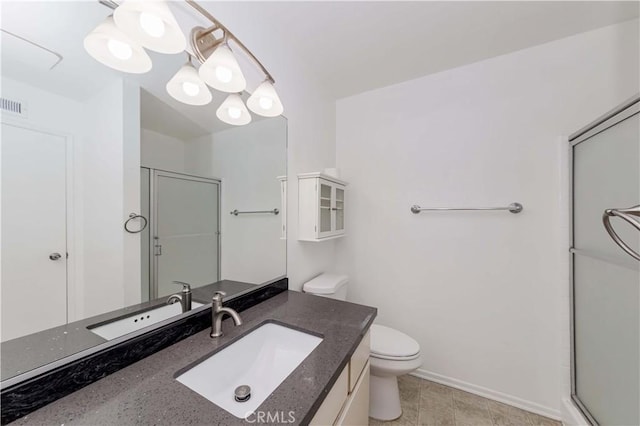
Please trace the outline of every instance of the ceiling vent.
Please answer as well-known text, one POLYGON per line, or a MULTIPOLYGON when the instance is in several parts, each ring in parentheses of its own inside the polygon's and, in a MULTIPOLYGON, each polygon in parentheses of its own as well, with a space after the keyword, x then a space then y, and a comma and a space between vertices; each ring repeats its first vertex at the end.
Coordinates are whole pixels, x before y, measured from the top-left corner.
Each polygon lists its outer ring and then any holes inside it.
POLYGON ((0 110, 3 114, 7 113, 12 116, 17 116, 23 118, 27 118, 27 112, 26 103, 21 101, 6 99, 8 98, 0 97, 0 110))

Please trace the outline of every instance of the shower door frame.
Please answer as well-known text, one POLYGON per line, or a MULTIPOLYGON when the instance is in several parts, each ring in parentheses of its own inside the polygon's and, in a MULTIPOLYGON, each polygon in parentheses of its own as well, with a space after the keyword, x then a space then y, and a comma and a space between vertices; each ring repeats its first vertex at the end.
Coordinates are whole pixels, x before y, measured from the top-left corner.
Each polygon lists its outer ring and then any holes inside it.
POLYGON ((640 94, 636 94, 617 107, 611 110, 569 136, 568 140, 570 152, 569 161, 569 191, 570 196, 569 211, 569 275, 570 297, 570 365, 571 399, 584 417, 593 425, 600 425, 580 400, 576 392, 575 339, 575 280, 574 275, 575 269, 575 255, 585 255, 574 248, 574 163, 574 148, 579 144, 633 116, 640 113, 640 94))
POLYGON ((150 204, 149 233, 149 296, 150 300, 154 300, 158 298, 158 260, 156 254, 155 240, 157 235, 157 228, 158 224, 157 217, 157 180, 159 176, 216 184, 218 185, 217 196, 218 213, 217 224, 217 241, 218 251, 217 261, 218 265, 217 270, 217 281, 220 281, 221 273, 221 216, 222 208, 221 203, 222 183, 221 179, 206 177, 185 173, 169 171, 160 169, 142 166, 141 168, 148 168, 150 172, 149 206, 150 204))

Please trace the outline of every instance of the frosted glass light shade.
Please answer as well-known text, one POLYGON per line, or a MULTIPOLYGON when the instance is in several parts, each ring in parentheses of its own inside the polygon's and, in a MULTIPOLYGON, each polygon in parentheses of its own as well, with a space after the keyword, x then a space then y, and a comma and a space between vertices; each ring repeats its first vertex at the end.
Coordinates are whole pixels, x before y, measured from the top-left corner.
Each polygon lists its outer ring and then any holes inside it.
POLYGON ((114 10, 114 19, 117 26, 132 39, 148 49, 162 53, 172 54, 184 51, 186 47, 186 39, 175 18, 164 0, 126 0, 114 10))
POLYGON ((244 125, 251 122, 251 116, 244 104, 241 98, 238 94, 230 94, 217 110, 216 115, 220 120, 228 124, 235 125, 244 125))
POLYGON ((113 17, 109 16, 90 33, 84 38, 84 46, 86 51, 95 59, 101 63, 116 70, 131 73, 144 73, 148 71, 152 68, 152 63, 150 58, 143 48, 116 27, 113 17))
POLYGON ((199 69, 199 75, 208 85, 217 90, 229 93, 238 93, 243 91, 246 87, 246 81, 238 63, 228 46, 221 44, 214 51, 199 69))
POLYGON ((253 112, 259 115, 267 117, 274 117, 283 113, 283 106, 271 82, 265 81, 259 86, 249 98, 247 102, 248 108, 253 112))
POLYGON ((190 63, 186 63, 180 69, 171 79, 166 85, 167 92, 175 99, 186 104, 193 105, 205 105, 211 102, 212 96, 209 89, 199 76, 195 68, 190 63))

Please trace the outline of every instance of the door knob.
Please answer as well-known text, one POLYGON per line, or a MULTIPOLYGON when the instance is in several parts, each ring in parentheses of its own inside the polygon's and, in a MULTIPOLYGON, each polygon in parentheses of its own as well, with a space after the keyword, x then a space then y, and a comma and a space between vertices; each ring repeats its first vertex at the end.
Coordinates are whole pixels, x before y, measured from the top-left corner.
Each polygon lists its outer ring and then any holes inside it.
POLYGON ((60 253, 54 252, 56 253, 52 253, 49 255, 49 259, 54 261, 58 260, 62 257, 60 253))

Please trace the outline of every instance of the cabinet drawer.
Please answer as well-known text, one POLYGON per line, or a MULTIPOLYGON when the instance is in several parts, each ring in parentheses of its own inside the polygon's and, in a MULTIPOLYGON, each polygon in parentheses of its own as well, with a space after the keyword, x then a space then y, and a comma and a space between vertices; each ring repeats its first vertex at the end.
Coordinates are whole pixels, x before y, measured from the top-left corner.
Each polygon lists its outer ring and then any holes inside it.
POLYGON ((359 377, 369 359, 370 351, 370 331, 368 331, 353 354, 349 366, 350 371, 349 374, 349 393, 353 392, 359 377))
POLYGON ((320 426, 333 425, 341 411, 348 394, 349 367, 346 366, 328 394, 312 420, 311 420, 310 425, 316 425, 320 426))

